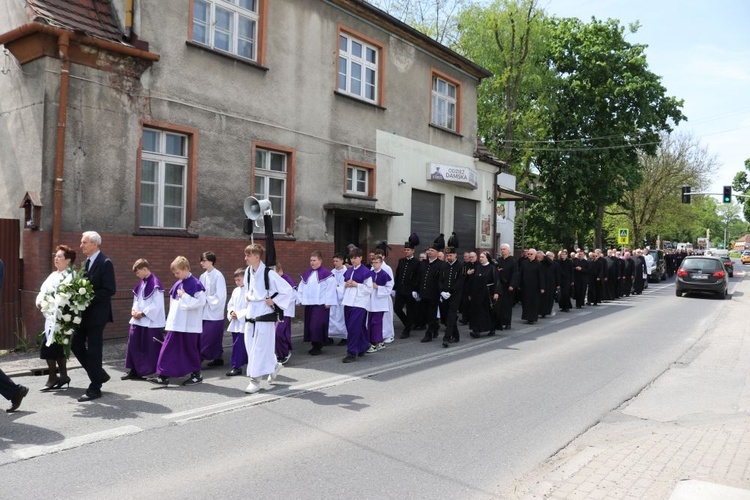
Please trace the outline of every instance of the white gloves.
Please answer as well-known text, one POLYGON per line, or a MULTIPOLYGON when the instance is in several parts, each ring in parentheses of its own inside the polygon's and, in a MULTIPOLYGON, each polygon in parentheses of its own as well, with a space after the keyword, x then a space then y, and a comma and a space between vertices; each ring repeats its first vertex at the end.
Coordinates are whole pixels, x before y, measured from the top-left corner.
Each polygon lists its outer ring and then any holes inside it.
POLYGON ((419 293, 415 291, 412 292, 412 296, 416 302, 421 300, 419 293))
POLYGON ((448 292, 441 292, 440 295, 443 299, 444 300, 448 300, 451 296, 452 295, 448 292))

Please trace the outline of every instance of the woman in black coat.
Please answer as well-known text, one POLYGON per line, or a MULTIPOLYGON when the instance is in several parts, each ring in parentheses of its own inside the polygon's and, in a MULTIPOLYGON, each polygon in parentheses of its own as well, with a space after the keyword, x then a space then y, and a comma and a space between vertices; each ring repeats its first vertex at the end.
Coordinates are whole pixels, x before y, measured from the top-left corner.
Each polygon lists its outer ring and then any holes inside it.
POLYGON ((479 261, 475 267, 469 291, 469 319, 470 335, 475 338, 479 338, 480 332, 489 331, 488 336, 493 336, 495 332, 494 310, 493 306, 499 297, 501 290, 496 267, 492 265, 489 253, 484 251, 479 257, 479 261))

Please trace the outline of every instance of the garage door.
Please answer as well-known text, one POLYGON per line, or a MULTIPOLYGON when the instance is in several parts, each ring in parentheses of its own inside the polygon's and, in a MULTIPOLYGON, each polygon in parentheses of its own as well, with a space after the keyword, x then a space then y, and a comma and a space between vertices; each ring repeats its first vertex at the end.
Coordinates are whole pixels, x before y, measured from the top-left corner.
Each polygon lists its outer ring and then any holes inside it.
POLYGON ((456 232, 459 242, 458 252, 473 251, 476 249, 477 220, 477 201, 456 197, 454 200, 454 227, 453 231, 456 232))
POLYGON ((417 250, 422 251, 428 247, 440 233, 441 223, 441 194, 417 190, 412 190, 411 211, 411 231, 416 232, 421 240, 417 250))

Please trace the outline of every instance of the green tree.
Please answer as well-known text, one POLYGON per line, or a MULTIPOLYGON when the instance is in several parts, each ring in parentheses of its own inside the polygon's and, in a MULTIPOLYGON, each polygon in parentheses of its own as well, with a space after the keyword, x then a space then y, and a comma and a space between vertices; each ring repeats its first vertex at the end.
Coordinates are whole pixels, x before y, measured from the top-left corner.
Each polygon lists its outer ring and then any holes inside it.
POLYGON ((467 4, 468 0, 367 0, 368 2, 394 17, 427 35, 444 45, 449 46, 454 44, 457 32, 457 20, 461 11, 467 4))
MULTIPOLYGON (((576 231, 594 230, 596 247, 603 243, 602 225, 605 207, 618 203, 626 192, 636 189, 642 180, 639 162, 639 154, 653 154, 660 143, 659 133, 670 129, 684 118, 681 112, 682 101, 667 96, 658 76, 649 70, 643 45, 629 43, 625 38, 625 28, 616 20, 599 21, 594 18, 587 24, 577 19, 554 19, 549 20, 548 62, 555 72, 557 85, 548 101, 556 103, 548 112, 550 145, 535 148, 536 165, 539 171, 540 186, 534 192, 542 198, 529 215, 529 225, 536 231, 546 232, 551 238, 569 245, 576 231)), ((632 33, 638 29, 636 25, 629 28, 632 33)))
POLYGON ((513 167, 513 173, 517 175, 519 187, 525 188, 529 176, 531 150, 535 140, 546 137, 539 98, 546 94, 545 87, 551 80, 552 74, 545 63, 544 34, 544 13, 539 9, 537 0, 495 0, 487 6, 474 5, 465 9, 459 17, 459 33, 457 49, 467 57, 493 72, 494 77, 483 81, 478 90, 478 135, 498 157, 513 167))
POLYGON ((638 156, 642 181, 638 187, 626 191, 619 202, 609 207, 605 212, 605 220, 619 216, 620 223, 631 230, 631 240, 638 246, 646 234, 661 235, 663 239, 669 239, 670 232, 691 225, 696 219, 693 206, 681 203, 681 188, 686 185, 692 187, 693 191, 701 191, 710 184, 710 177, 717 167, 716 157, 689 135, 661 133, 661 142, 655 154, 651 155, 640 152, 638 156))
MULTIPOLYGON (((748 177, 748 172, 750 172, 750 157, 744 161, 744 171, 739 171, 735 176, 732 185, 734 191, 746 195, 750 194, 750 180, 748 177)), ((738 197, 737 200, 743 207, 743 213, 745 221, 750 221, 750 203, 748 203, 748 198, 738 197)))

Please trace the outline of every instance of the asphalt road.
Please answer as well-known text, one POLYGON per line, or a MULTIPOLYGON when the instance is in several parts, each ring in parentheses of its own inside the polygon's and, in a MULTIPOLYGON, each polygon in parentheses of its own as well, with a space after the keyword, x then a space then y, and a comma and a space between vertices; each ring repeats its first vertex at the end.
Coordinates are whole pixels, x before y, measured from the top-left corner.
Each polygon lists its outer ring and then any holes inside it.
MULTIPOLYGON (((724 301, 702 297, 675 297, 672 283, 651 284, 644 295, 548 318, 532 326, 520 323, 520 308, 509 336, 471 339, 463 327, 461 343, 445 350, 438 341, 423 345, 414 335, 352 364, 340 363, 344 347, 329 346, 321 357, 309 357, 303 344, 297 342, 294 356, 273 387, 255 395, 245 395, 246 378, 224 378, 225 369, 205 370, 205 384, 188 388, 159 388, 146 383, 113 379, 100 402, 83 404, 75 401, 85 387, 82 370, 72 372, 74 388, 52 394, 33 393, 24 403, 23 411, 0 419, 0 473, 3 499, 18 498, 74 498, 512 498, 514 482, 653 381, 720 319, 724 301)), ((35 389, 44 383, 40 377, 23 377, 16 380, 35 389)))

